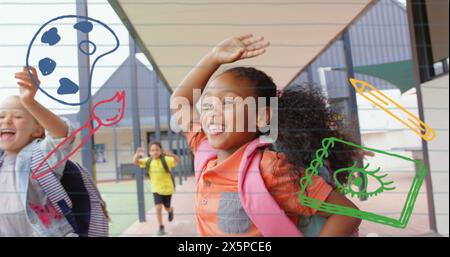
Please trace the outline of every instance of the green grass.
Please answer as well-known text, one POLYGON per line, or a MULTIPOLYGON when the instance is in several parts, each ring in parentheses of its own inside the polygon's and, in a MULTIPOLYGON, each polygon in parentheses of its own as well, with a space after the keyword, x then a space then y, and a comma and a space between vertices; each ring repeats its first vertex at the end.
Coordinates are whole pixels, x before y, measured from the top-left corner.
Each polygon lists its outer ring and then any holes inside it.
MULTIPOLYGON (((119 236, 138 219, 138 211, 136 187, 136 181, 124 181, 126 182, 114 183, 100 183, 97 185, 104 200, 107 204, 108 211, 111 219, 110 228, 110 236, 119 236)), ((146 211, 153 207, 153 198, 151 194, 150 186, 148 181, 144 181, 145 199, 145 203, 146 211)))

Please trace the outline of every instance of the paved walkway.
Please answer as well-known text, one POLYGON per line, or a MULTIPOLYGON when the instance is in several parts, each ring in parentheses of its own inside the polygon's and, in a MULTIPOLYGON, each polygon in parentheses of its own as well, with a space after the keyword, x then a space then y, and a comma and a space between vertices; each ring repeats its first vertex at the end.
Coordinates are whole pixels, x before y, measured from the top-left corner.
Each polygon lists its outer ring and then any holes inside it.
MULTIPOLYGON (((172 198, 175 214, 175 219, 172 223, 167 222, 167 213, 164 212, 164 220, 167 236, 198 236, 196 230, 194 212, 194 177, 189 177, 187 181, 184 181, 182 186, 177 185, 177 192, 172 198)), ((429 231, 425 190, 423 185, 420 191, 415 208, 407 227, 403 229, 388 226, 366 221, 363 221, 360 227, 360 236, 381 236, 385 237, 396 236, 438 236, 438 234, 429 231)), ((384 197, 378 199, 374 198, 361 202, 356 199, 355 203, 360 209, 397 218, 401 210, 412 178, 412 174, 399 174, 397 180, 400 183, 396 186, 399 193, 385 193, 384 197)), ((155 236, 158 229, 154 207, 147 214, 147 221, 143 223, 136 222, 125 231, 121 236, 155 236)))
MULTIPOLYGON (((163 221, 167 235, 165 235, 174 237, 179 236, 188 236, 186 237, 198 236, 196 229, 194 211, 194 196, 195 192, 194 181, 194 177, 190 177, 186 180, 183 180, 181 187, 178 183, 178 177, 176 177, 177 188, 175 193, 172 198, 172 205, 174 208, 174 219, 171 223, 167 221, 167 212, 163 211, 163 221)), ((158 231, 158 225, 156 219, 155 209, 154 207, 148 211, 146 215, 146 222, 141 223, 137 221, 127 229, 125 231, 121 236, 136 237, 149 237, 156 236, 156 232, 158 231)))

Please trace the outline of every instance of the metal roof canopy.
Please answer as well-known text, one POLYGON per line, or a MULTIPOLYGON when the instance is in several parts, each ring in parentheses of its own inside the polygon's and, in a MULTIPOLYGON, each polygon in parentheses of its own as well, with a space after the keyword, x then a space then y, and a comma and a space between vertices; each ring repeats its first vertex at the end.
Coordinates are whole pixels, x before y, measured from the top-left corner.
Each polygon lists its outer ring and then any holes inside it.
MULTIPOLYGON (((341 34, 346 28, 377 0, 359 0, 337 1, 330 0, 318 1, 250 1, 228 2, 201 1, 163 2, 136 0, 108 0, 111 4, 143 52, 152 64, 164 82, 173 89, 177 87, 184 77, 203 55, 219 42, 227 37, 249 33, 263 36, 272 43, 266 54, 257 58, 238 62, 234 66, 251 66, 261 69, 271 76, 279 87, 285 87, 307 65, 341 34)), ((228 65, 224 68, 232 67, 228 65)))

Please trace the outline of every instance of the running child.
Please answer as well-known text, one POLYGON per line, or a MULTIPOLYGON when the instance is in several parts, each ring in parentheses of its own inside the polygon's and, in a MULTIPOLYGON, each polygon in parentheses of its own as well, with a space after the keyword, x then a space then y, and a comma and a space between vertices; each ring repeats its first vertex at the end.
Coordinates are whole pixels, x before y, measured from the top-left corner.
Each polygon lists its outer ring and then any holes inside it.
MULTIPOLYGON (((15 74, 20 90, 19 96, 9 96, 0 103, 0 186, 1 190, 0 197, 0 236, 30 237, 35 236, 67 236, 72 234, 72 228, 64 216, 57 215, 54 207, 38 182, 31 178, 31 159, 34 147, 38 147, 45 157, 74 131, 67 120, 63 120, 39 103, 35 98, 37 88, 31 81, 26 67, 21 71, 15 74)), ((64 144, 46 161, 50 167, 55 166, 71 152, 73 140, 64 144)), ((60 178, 65 166, 64 162, 52 171, 60 178)), ((30 69, 35 81, 39 82, 36 70, 31 67, 30 69)))
MULTIPOLYGON (((260 70, 247 67, 238 67, 229 69, 210 79, 221 65, 259 56, 264 53, 269 45, 262 37, 255 37, 250 34, 224 40, 203 57, 185 78, 173 94, 171 99, 178 123, 186 133, 190 147, 195 155, 197 177, 195 205, 197 227, 201 236, 286 236, 299 235, 295 230, 302 216, 319 215, 327 219, 320 233, 321 236, 352 236, 358 228, 361 221, 352 217, 320 212, 302 205, 298 197, 300 191, 299 180, 304 174, 305 169, 314 157, 314 152, 321 147, 320 143, 322 139, 331 136, 345 138, 337 128, 337 122, 320 91, 301 88, 284 90, 279 99, 279 112, 268 104, 262 108, 253 109, 226 107, 236 99, 242 99, 264 97, 269 104, 269 98, 278 96, 277 88, 270 77, 260 70), (278 112, 278 138, 274 145, 263 145, 259 139, 263 134, 263 127, 271 122, 274 112, 278 112), (183 106, 176 103, 179 98, 187 99, 190 105, 191 114, 189 119, 181 115, 183 106), (280 209, 282 213, 274 215, 266 215, 255 210, 265 209, 265 205, 280 209), (201 111, 200 116, 195 110, 196 102, 200 99, 194 99, 194 90, 201 90, 201 111), (237 131, 237 124, 240 120, 239 116, 244 118, 244 131, 237 131), (269 192, 272 197, 268 198, 263 194, 252 193, 256 189, 262 192, 269 192), (252 124, 257 126, 257 130, 250 130, 252 124), (256 157, 259 164, 252 164, 256 157), (264 191, 259 185, 263 182, 264 191), (210 98, 219 100, 209 102, 210 98), (283 214, 289 218, 283 219, 283 214)), ((355 205, 342 194, 335 190, 320 177, 315 175, 306 190, 309 197, 322 201, 357 209, 355 205)), ((354 154, 342 148, 342 154, 329 156, 330 168, 335 169, 353 162, 354 154)))
POLYGON ((174 211, 172 206, 171 208, 171 200, 172 196, 175 191, 175 182, 172 173, 173 168, 179 163, 180 159, 178 156, 168 151, 164 151, 160 142, 153 142, 149 144, 149 156, 145 158, 145 150, 141 147, 137 149, 133 159, 133 163, 141 168, 146 169, 149 175, 151 188, 153 194, 156 211, 157 221, 159 226, 158 235, 162 235, 166 234, 162 216, 162 208, 164 208, 168 214, 168 221, 171 222, 174 217, 174 211))

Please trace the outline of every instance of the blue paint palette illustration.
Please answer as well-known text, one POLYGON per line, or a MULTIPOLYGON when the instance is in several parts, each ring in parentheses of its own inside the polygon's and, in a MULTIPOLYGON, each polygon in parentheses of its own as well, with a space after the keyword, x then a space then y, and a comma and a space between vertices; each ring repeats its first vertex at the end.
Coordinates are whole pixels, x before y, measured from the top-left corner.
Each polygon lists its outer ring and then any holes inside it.
POLYGON ((26 58, 26 64, 31 79, 34 84, 39 90, 52 99, 62 104, 73 106, 81 105, 87 102, 91 95, 91 85, 95 67, 98 61, 103 57, 112 53, 117 50, 120 44, 118 38, 113 30, 101 21, 86 16, 70 15, 55 17, 42 25, 34 35, 28 47, 26 58), (78 78, 78 72, 73 71, 79 67, 77 56, 80 53, 90 57, 91 63, 89 81, 87 85, 81 85, 77 84, 78 78), (36 83, 30 73, 29 66, 33 66, 37 68, 41 82, 40 84, 36 83), (77 33, 89 34, 88 40, 77 40, 77 33), (79 99, 80 87, 87 91, 85 99, 79 99), (74 44, 75 42, 77 47, 76 51, 66 47, 74 44), (103 44, 99 46, 94 38, 101 39, 103 44), (67 58, 68 54, 68 49, 73 52, 72 58, 67 58), (68 72, 68 68, 72 68, 72 73, 68 72))

